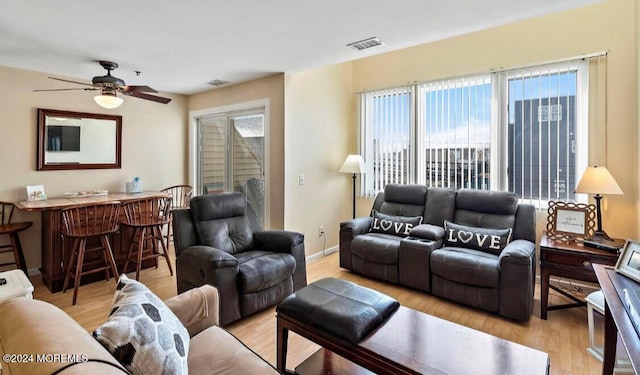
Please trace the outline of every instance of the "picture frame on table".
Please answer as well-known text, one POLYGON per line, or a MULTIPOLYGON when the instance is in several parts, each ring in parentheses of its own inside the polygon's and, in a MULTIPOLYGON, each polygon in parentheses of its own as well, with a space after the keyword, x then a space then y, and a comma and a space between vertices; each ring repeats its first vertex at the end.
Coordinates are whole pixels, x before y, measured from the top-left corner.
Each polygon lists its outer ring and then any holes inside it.
POLYGON ((581 241, 592 235, 595 229, 595 206, 590 204, 577 203, 571 202, 549 201, 548 209, 547 234, 550 237, 565 240, 577 240, 581 241))
POLYGON ((615 267, 615 270, 621 274, 626 276, 640 283, 640 242, 632 240, 627 240, 624 247, 622 249, 615 267))
POLYGON ((27 196, 27 200, 30 201, 37 201, 46 200, 47 198, 43 185, 33 185, 31 186, 26 186, 27 196))

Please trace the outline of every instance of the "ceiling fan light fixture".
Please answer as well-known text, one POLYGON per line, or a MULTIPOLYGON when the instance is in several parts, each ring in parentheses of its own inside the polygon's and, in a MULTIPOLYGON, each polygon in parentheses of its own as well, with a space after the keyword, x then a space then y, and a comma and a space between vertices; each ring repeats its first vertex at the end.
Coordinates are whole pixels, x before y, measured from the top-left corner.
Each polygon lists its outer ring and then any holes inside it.
POLYGON ((95 102, 102 107, 108 109, 113 109, 118 107, 123 103, 123 99, 119 98, 116 94, 119 92, 124 95, 135 97, 141 99, 164 104, 170 103, 172 99, 148 94, 151 93, 157 93, 157 91, 148 86, 142 85, 126 85, 122 79, 112 76, 110 72, 119 66, 116 63, 107 61, 99 61, 100 65, 107 70, 107 75, 93 77, 92 83, 88 83, 58 78, 50 77, 49 78, 59 81, 81 85, 86 87, 38 90, 33 91, 56 91, 79 90, 100 90, 100 94, 94 97, 95 102))
POLYGON ((102 91, 100 95, 96 95, 94 98, 95 102, 100 106, 106 109, 114 109, 118 107, 123 103, 123 99, 118 97, 115 92, 109 91, 102 91))

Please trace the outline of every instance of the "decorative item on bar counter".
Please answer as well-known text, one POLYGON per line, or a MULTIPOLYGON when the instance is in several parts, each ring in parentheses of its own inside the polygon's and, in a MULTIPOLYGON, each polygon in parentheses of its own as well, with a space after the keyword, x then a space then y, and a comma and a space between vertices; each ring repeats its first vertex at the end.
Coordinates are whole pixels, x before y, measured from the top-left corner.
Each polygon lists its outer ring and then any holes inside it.
POLYGON ((142 192, 142 185, 139 177, 134 177, 132 181, 130 182, 126 182, 126 193, 129 194, 134 193, 138 193, 142 192))
POLYGON ((66 193, 63 195, 66 197, 86 197, 99 196, 103 196, 108 195, 108 190, 104 190, 98 189, 99 190, 83 191, 78 192, 66 193))
POLYGON ((29 201, 33 201, 46 200, 47 198, 46 194, 45 193, 43 185, 35 185, 31 186, 27 186, 26 188, 27 192, 27 200, 29 201))

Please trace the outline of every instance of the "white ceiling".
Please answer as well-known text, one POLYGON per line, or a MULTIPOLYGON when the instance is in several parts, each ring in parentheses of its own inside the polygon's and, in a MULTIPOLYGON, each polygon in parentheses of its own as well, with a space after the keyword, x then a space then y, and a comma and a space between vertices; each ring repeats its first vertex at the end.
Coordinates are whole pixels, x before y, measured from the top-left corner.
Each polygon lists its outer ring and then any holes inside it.
MULTIPOLYGON (((282 0, 114 0, 107 1, 86 0, 3 0, 0 14, 0 65, 49 73, 53 76, 88 81, 94 76, 106 74, 96 60, 116 61, 120 66, 113 74, 131 85, 148 85, 162 92, 189 94, 212 89, 206 82, 216 79, 229 81, 233 84, 281 72, 293 72, 348 61, 533 17, 597 2, 598 0, 282 0), (375 36, 381 39, 386 45, 359 52, 349 49, 346 44, 375 36), (138 77, 134 74, 137 69, 143 73, 138 77)), ((74 84, 45 80, 37 89, 70 88, 74 84)))

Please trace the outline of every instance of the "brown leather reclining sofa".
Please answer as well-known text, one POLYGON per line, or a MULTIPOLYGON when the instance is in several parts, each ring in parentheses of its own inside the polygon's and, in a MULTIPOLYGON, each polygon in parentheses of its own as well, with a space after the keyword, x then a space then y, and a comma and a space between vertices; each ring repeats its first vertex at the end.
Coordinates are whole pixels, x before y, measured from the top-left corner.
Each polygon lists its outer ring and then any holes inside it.
POLYGON ((441 297, 496 313, 502 316, 526 322, 532 314, 536 267, 535 240, 535 210, 532 205, 519 204, 517 195, 509 192, 485 191, 466 189, 429 188, 423 185, 409 185, 389 184, 375 199, 371 215, 340 223, 340 266, 366 276, 412 287, 441 297))

